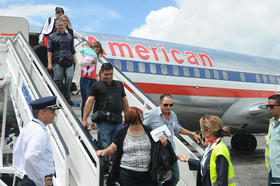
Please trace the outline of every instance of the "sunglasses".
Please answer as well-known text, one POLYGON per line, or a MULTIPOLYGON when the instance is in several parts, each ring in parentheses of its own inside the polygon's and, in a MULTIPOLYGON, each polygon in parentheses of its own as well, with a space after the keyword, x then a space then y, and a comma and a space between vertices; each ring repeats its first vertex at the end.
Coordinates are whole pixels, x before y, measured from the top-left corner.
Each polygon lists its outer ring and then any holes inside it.
POLYGON ((166 107, 168 107, 168 106, 172 107, 174 105, 172 104, 162 104, 166 107))
POLYGON ((267 110, 268 108, 273 109, 274 107, 275 106, 280 106, 280 105, 270 105, 266 105, 267 110))

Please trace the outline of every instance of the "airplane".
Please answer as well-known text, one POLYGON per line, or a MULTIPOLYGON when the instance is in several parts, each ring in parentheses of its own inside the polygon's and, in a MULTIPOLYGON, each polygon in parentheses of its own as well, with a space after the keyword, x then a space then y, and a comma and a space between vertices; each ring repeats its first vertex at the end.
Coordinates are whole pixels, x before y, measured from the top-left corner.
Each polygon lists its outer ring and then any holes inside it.
MULTIPOLYGON (((268 128, 268 120, 270 117, 265 107, 268 97, 273 94, 277 94, 280 89, 280 77, 279 70, 275 67, 280 65, 280 60, 263 57, 253 56, 231 52, 160 41, 123 36, 89 32, 80 32, 82 36, 90 42, 97 40, 100 41, 105 52, 104 57, 122 72, 155 102, 159 102, 159 96, 166 93, 171 94, 174 99, 174 106, 172 109, 176 112, 180 124, 184 127, 190 130, 199 130, 199 119, 206 114, 213 114, 222 118, 224 125, 229 126, 235 134, 231 140, 231 144, 234 149, 255 151, 257 144, 256 138, 251 133, 266 133, 268 128)), ((40 31, 37 29, 32 29, 29 33, 29 43, 33 46, 38 43, 38 36, 40 31)))

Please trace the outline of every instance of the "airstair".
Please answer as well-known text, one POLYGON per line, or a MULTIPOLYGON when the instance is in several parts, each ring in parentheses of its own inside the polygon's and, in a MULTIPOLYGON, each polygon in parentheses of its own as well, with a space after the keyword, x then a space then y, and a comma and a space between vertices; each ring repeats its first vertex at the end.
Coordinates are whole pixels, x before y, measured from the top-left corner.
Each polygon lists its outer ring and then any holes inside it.
MULTIPOLYGON (((31 100, 46 96, 56 95, 59 103, 63 109, 58 110, 54 125, 48 125, 49 133, 51 137, 51 143, 53 148, 56 171, 56 177, 54 177, 54 185, 64 186, 65 185, 103 185, 103 161, 97 156, 95 152, 97 148, 92 141, 91 137, 88 133, 82 126, 80 121, 74 113, 72 109, 58 89, 46 70, 38 59, 33 50, 20 32, 13 40, 8 39, 0 54, 6 61, 0 68, 5 68, 6 74, 1 85, 5 90, 5 106, 7 103, 7 91, 12 101, 18 125, 20 129, 26 125, 32 118, 31 110, 28 104, 31 100)), ((0 173, 13 173, 17 176, 22 177, 12 166, 8 167, 2 166, 0 173)), ((3 155, 5 148, 3 144, 1 150, 3 155)), ((5 121, 5 114, 3 114, 3 121, 5 121)), ((6 140, 0 140, 2 144, 6 140)))
MULTIPOLYGON (((0 48, 0 60, 5 60, 0 67, 5 69, 5 76, 0 77, 0 89, 3 93, 3 122, 2 131, 5 131, 5 125, 8 101, 8 96, 12 102, 18 125, 20 129, 26 125, 32 118, 31 110, 28 103, 32 100, 45 96, 56 95, 62 109, 57 111, 57 115, 53 125, 48 125, 48 129, 51 139, 51 144, 53 149, 56 171, 56 175, 53 180, 55 185, 60 186, 65 186, 69 185, 73 186, 104 185, 103 174, 103 163, 102 159, 96 156, 97 147, 93 138, 82 126, 80 119, 69 105, 49 75, 23 35, 19 32, 14 39, 8 39, 6 43, 1 43, 0 48)), ((152 101, 132 82, 120 71, 114 67, 114 78, 123 82, 128 100, 130 106, 135 106, 143 110, 144 112, 157 106, 153 101, 152 101)), ((16 140, 15 136, 9 137, 13 140, 7 140, 2 132, 0 151, 0 174, 13 174, 15 178, 24 176, 11 165, 3 163, 3 155, 7 154, 11 154, 13 145, 16 140)), ((195 185, 196 179, 196 171, 189 171, 187 163, 179 163, 180 177, 179 186, 190 186, 195 185)), ((183 154, 193 158, 197 158, 182 142, 175 137, 176 149, 176 154, 183 154)), ((201 149, 191 138, 183 136, 184 138, 199 154, 204 153, 201 149)), ((98 63, 98 67, 107 62, 104 56, 98 63)), ((76 47, 76 52, 82 46, 83 42, 80 42, 76 47)), ((0 180, 0 185, 7 185, 2 181, 0 180)))

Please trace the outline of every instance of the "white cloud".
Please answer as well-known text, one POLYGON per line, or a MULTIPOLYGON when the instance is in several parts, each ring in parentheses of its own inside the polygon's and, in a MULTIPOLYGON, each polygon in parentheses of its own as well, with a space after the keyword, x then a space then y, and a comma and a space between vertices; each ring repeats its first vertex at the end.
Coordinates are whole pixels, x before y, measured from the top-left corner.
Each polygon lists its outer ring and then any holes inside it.
POLYGON ((35 26, 42 26, 42 20, 45 20, 46 18, 54 15, 54 10, 57 5, 51 4, 40 4, 34 5, 30 4, 26 4, 24 5, 11 5, 6 8, 0 9, 0 15, 9 16, 14 16, 23 17, 27 18, 30 23, 30 25, 35 26))
POLYGON ((280 34, 279 14, 280 2, 276 1, 250 0, 213 0, 209 1, 203 0, 177 0, 177 7, 166 7, 159 10, 153 11, 146 17, 146 23, 132 31, 130 35, 132 36, 181 43, 192 45, 246 53, 254 55, 280 58, 280 41, 279 32, 280 34))

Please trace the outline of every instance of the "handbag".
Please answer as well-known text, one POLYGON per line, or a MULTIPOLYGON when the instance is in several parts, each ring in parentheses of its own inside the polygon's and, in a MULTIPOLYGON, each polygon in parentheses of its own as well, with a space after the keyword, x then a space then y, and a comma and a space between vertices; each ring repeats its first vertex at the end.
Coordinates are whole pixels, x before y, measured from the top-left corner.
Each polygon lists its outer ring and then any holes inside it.
POLYGON ((68 59, 64 57, 60 57, 58 61, 58 64, 62 66, 63 67, 70 67, 73 63, 73 61, 68 59))
POLYGON ((176 164, 177 159, 176 155, 174 151, 170 142, 168 141, 167 145, 165 146, 162 145, 161 142, 156 142, 152 153, 152 157, 151 176, 152 180, 158 183, 162 183, 167 181, 171 179, 172 175, 172 167, 175 162, 176 164))
POLYGON ((97 110, 97 111, 92 114, 91 118, 92 122, 99 123, 100 121, 104 121, 106 117, 106 114, 102 111, 97 110))

